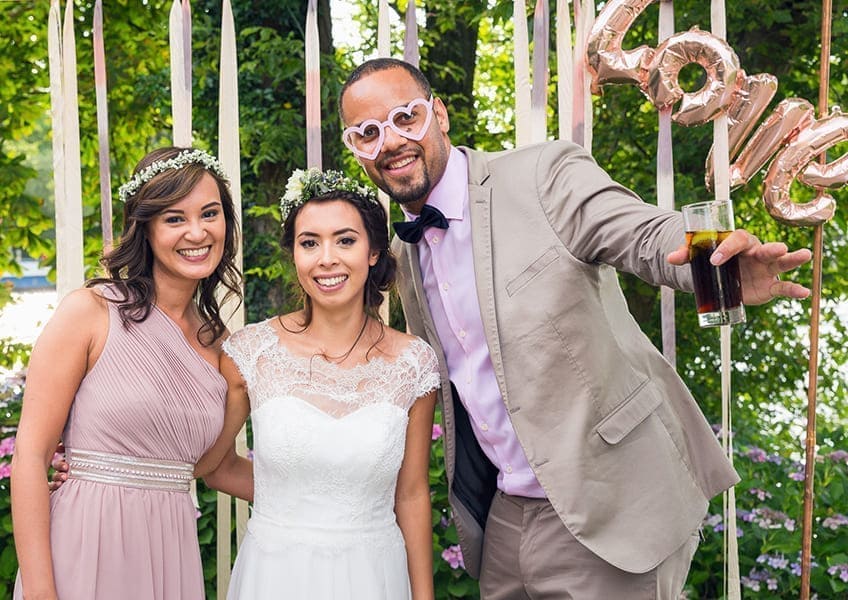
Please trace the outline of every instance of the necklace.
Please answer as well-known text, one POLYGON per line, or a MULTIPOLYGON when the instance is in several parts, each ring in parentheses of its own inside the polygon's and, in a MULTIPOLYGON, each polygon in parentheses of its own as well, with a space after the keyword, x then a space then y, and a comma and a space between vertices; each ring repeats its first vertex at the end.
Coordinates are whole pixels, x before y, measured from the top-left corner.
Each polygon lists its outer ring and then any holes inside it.
MULTIPOLYGON (((339 364, 348 358, 355 348, 362 337, 368 324, 368 315, 363 313, 363 323, 357 335, 349 349, 344 353, 338 356, 333 356, 320 349, 312 357, 319 356, 332 363, 339 364)), ((277 319, 281 327, 288 332, 298 334, 303 333, 308 329, 309 325, 305 325, 302 330, 296 331, 288 329, 282 319, 282 315, 277 315, 277 319)))
POLYGON ((323 351, 318 354, 327 360, 339 364, 348 358, 362 337, 366 328, 368 321, 368 316, 364 314, 363 323, 352 345, 345 353, 340 356, 332 356, 323 351))

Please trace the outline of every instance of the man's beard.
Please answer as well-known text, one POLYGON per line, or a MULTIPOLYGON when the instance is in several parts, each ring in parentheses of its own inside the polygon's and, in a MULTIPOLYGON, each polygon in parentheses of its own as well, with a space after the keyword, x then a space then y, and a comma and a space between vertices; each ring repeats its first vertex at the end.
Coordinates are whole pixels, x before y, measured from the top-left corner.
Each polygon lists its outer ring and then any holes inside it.
POLYGON ((392 200, 401 205, 414 203, 426 198, 431 190, 430 179, 428 174, 425 169, 422 174, 422 181, 397 188, 386 183, 386 192, 392 200))

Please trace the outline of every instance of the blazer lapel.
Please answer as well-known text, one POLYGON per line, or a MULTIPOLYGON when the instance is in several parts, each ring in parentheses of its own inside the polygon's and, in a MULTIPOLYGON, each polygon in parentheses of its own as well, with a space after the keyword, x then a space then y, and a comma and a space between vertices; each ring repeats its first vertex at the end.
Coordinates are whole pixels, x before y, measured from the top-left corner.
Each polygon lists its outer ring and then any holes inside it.
POLYGON ((488 174, 485 170, 485 163, 481 164, 482 159, 473 152, 466 151, 469 163, 469 206, 471 222, 475 277, 480 311, 491 360, 502 397, 507 403, 508 397, 499 340, 497 321, 493 275, 493 262, 491 232, 491 188, 477 184, 487 178, 488 174))

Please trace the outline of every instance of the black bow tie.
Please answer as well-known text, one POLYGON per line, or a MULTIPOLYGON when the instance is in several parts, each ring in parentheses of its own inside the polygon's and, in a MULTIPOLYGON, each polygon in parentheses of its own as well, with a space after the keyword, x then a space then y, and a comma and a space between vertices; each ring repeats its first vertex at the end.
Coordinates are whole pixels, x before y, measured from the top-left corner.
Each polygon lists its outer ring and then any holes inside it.
POLYGON ((448 229, 449 223, 447 219, 440 210, 432 206, 425 204, 422 208, 419 216, 416 220, 408 222, 395 222, 392 224, 395 231, 399 238, 406 242, 415 244, 419 242, 423 235, 425 229, 429 227, 435 227, 443 229, 448 229))

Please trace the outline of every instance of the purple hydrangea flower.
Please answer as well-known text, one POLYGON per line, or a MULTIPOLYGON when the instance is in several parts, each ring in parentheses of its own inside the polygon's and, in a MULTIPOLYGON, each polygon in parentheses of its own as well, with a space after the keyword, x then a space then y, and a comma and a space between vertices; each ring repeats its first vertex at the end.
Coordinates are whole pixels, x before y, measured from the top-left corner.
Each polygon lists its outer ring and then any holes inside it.
POLYGON ((761 501, 765 500, 772 497, 771 493, 765 490, 758 488, 752 488, 748 490, 750 494, 754 495, 761 501))
POLYGON ((9 477, 11 473, 11 465, 4 461, 0 461, 0 479, 4 479, 9 477))
POLYGON ((746 576, 742 576, 740 580, 742 586, 756 592, 760 591, 760 582, 757 580, 746 576))
POLYGON ((751 523, 754 519, 755 515, 753 511, 749 511, 742 509, 737 509, 737 518, 743 520, 741 521, 751 523))
POLYGON ((830 529, 835 530, 842 526, 848 525, 848 518, 844 515, 840 514, 836 514, 831 517, 826 518, 822 523, 822 526, 830 529))
POLYGON ((837 450, 827 455, 826 454, 827 458, 833 461, 838 462, 844 462, 848 465, 848 451, 842 450, 837 450))
POLYGON ((775 569, 785 569, 788 565, 789 561, 782 555, 770 555, 766 563, 771 567, 775 569))
POLYGON ((444 549, 441 555, 444 560, 450 565, 452 569, 463 568, 464 570, 464 563, 461 548, 457 545, 452 545, 445 549, 444 549))
POLYGON ((710 514, 703 520, 703 525, 711 527, 723 521, 723 516, 720 514, 710 514))
POLYGON ((0 441, 0 457, 10 456, 14 453, 15 443, 15 437, 11 436, 0 441))
POLYGON ((767 457, 767 461, 771 463, 779 465, 783 463, 783 458, 778 454, 771 454, 767 457))
POLYGON ((834 565, 828 568, 827 573, 831 575, 835 575, 844 582, 848 582, 848 563, 843 563, 834 565))
POLYGON ((433 424, 432 428, 432 432, 431 439, 432 440, 434 441, 439 439, 443 434, 443 432, 442 427, 438 424, 433 424))
POLYGON ((778 586, 778 582, 777 579, 773 578, 768 578, 766 581, 767 589, 771 591, 777 590, 778 586))
POLYGON ((768 458, 768 454, 762 449, 756 446, 752 446, 743 454, 753 462, 758 463, 762 463, 766 462, 768 458))
POLYGON ((752 509, 750 517, 750 521, 764 529, 776 529, 782 527, 789 531, 795 531, 795 521, 789 517, 783 512, 766 507, 761 507, 752 509))

